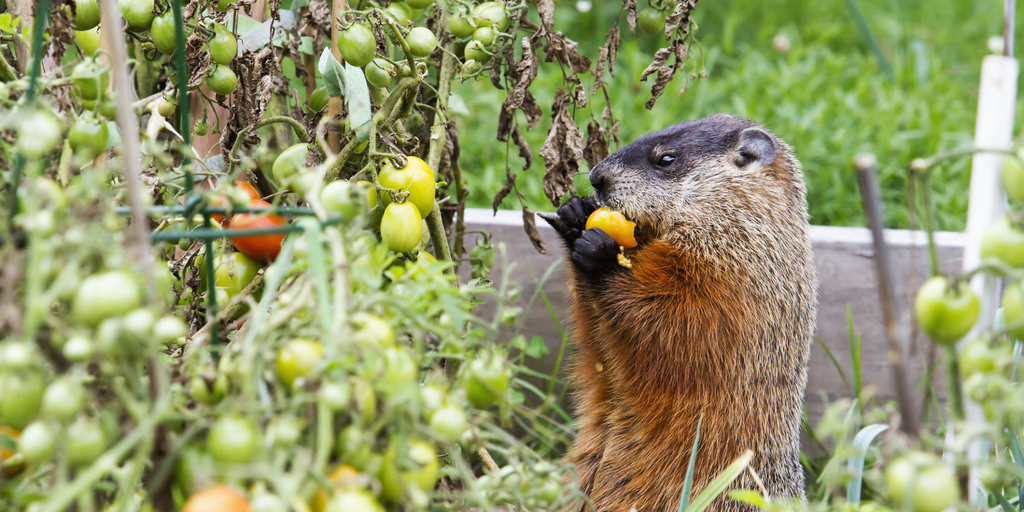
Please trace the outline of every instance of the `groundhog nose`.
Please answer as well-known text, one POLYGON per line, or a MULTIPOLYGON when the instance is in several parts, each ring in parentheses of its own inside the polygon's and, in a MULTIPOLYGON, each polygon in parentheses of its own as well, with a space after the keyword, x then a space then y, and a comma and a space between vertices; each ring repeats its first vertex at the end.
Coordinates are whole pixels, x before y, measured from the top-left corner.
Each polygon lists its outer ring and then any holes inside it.
POLYGON ((603 188, 606 183, 606 173, 602 167, 598 166, 591 171, 589 175, 589 179, 592 186, 596 191, 600 192, 603 188))

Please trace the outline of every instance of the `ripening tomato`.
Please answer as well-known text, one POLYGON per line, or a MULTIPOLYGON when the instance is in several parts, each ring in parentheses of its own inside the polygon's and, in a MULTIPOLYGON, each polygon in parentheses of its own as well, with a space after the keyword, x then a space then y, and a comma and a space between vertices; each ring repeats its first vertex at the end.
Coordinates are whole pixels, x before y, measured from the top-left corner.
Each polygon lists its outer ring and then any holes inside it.
POLYGON ((218 485, 193 494, 186 502, 181 512, 250 512, 249 501, 240 493, 227 485, 218 485))
POLYGON ((214 23, 214 36, 209 40, 208 44, 212 60, 218 64, 225 65, 229 64, 237 55, 237 40, 234 34, 226 29, 223 25, 214 23))
POLYGON ((328 476, 328 480, 331 485, 330 494, 324 488, 318 488, 311 502, 311 507, 314 512, 324 512, 332 494, 336 494, 338 489, 352 489, 359 486, 360 473, 353 467, 347 464, 343 464, 339 466, 328 476))
POLYGON ((324 512, 384 512, 385 510, 373 495, 366 491, 362 490, 353 489, 337 493, 326 505, 324 512))
POLYGON ((449 21, 448 29, 456 38, 463 38, 471 36, 477 28, 474 23, 470 14, 464 8, 459 8, 457 11, 453 13, 449 21))
POLYGON ((75 31, 75 41, 84 56, 93 56, 100 47, 100 38, 98 26, 93 28, 79 31, 75 31))
POLYGON ((1008 265, 1015 268, 1024 268, 1024 231, 1013 225, 1008 217, 1003 217, 993 222, 984 233, 981 245, 981 258, 996 258, 1008 265))
POLYGON ((431 444, 421 440, 412 439, 407 441, 399 441, 393 442, 385 454, 384 461, 380 477, 382 488, 382 497, 389 503, 401 503, 410 485, 424 492, 430 491, 436 483, 439 476, 439 464, 437 455, 431 444))
POLYGON ((1004 318, 1006 326, 1012 328, 1009 332, 1014 337, 1018 339, 1024 339, 1024 282, 1018 281, 1007 286, 1003 293, 1001 304, 1004 311, 1004 318))
POLYGON ((389 62, 383 59, 375 59, 366 66, 364 70, 366 79, 369 84, 375 87, 381 88, 390 85, 395 74, 394 66, 389 62))
MULTIPOLYGON (((379 173, 379 182, 384 187, 410 193, 407 201, 415 206, 419 213, 421 218, 425 218, 431 213, 435 199, 436 179, 433 170, 420 158, 410 155, 405 166, 398 170, 389 159, 379 173)), ((385 206, 391 204, 391 198, 389 194, 383 196, 385 206)))
MULTIPOLYGON (((221 189, 227 189, 225 194, 218 194, 210 197, 209 201, 210 207, 227 207, 230 194, 233 203, 237 204, 239 202, 247 205, 253 201, 262 199, 259 192, 251 183, 244 181, 235 181, 234 184, 236 188, 217 186, 221 189), (241 194, 237 194, 240 190, 241 194)), ((211 214, 211 219, 223 226, 229 224, 223 214, 211 214)))
POLYGON ((74 27, 76 31, 82 31, 89 30, 98 26, 100 22, 100 12, 97 0, 75 0, 75 10, 74 27))
POLYGON ((338 48, 345 62, 357 67, 364 67, 373 60, 376 49, 376 40, 371 30, 364 25, 356 23, 350 26, 346 29, 342 30, 337 42, 338 48))
POLYGON ((39 410, 44 392, 44 381, 42 376, 35 372, 11 373, 0 377, 0 424, 6 425, 16 429, 24 429, 35 417, 39 410))
POLYGON ((652 35, 664 32, 666 20, 666 13, 652 7, 648 7, 641 10, 638 16, 637 23, 640 29, 646 34, 652 35))
POLYGON ((489 1, 480 4, 472 10, 472 16, 477 27, 495 27, 496 30, 501 31, 505 30, 509 24, 509 20, 504 6, 501 2, 489 1))
POLYGON ((329 96, 325 86, 316 87, 308 100, 308 105, 311 112, 320 112, 326 107, 329 101, 329 96))
POLYGON ((947 345, 955 343, 968 333, 977 321, 980 313, 980 303, 975 293, 966 284, 953 289, 945 277, 937 276, 928 280, 919 290, 915 299, 915 313, 923 332, 936 343, 947 345))
POLYGON ((159 101, 157 107, 157 111, 160 116, 167 118, 171 117, 177 109, 177 105, 175 100, 164 95, 159 101))
POLYGON ((106 122, 97 118, 90 112, 85 112, 76 119, 68 133, 68 143, 76 155, 80 155, 84 160, 91 160, 105 151, 107 147, 109 132, 106 122))
POLYGON ((153 14, 154 0, 117 0, 122 14, 125 19, 130 29, 135 32, 143 32, 149 29, 154 19, 155 15, 153 14))
POLYGON ((930 454, 922 452, 912 452, 888 464, 885 473, 885 479, 890 497, 894 505, 901 507, 908 504, 914 512, 940 512, 953 505, 959 500, 959 487, 956 476, 952 469, 930 454))
POLYGON ((492 58, 492 54, 487 51, 484 44, 479 41, 471 40, 466 46, 464 50, 464 54, 467 64, 471 61, 479 63, 486 63, 492 58))
POLYGON ((215 422, 208 432, 206 445, 208 451, 216 462, 244 464, 251 462, 255 456, 260 444, 258 433, 255 426, 249 421, 240 417, 224 416, 215 422))
POLYGON ((395 344, 395 339, 394 332, 389 323, 385 320, 375 315, 364 313, 358 313, 352 316, 351 321, 358 328, 354 334, 355 340, 359 343, 369 346, 389 347, 395 344))
POLYGON ((227 95, 233 92, 237 86, 237 77, 231 68, 225 65, 218 65, 210 76, 206 80, 206 85, 215 93, 221 95, 227 95))
POLYGON ((154 19, 150 28, 150 34, 152 42, 160 52, 167 55, 171 55, 176 51, 177 45, 176 31, 174 19, 172 10, 169 10, 154 19))
POLYGON ((1024 158, 1024 150, 1017 152, 1017 158, 1007 156, 1005 158, 1002 170, 1002 180, 1003 186, 1010 197, 1018 201, 1024 201, 1024 163, 1019 159, 1024 158))
POLYGON ((136 280, 127 273, 120 271, 112 271, 93 275, 84 280, 78 288, 73 302, 72 311, 74 318, 78 321, 91 326, 97 325, 108 318, 125 314, 139 306, 141 302, 141 294, 136 280))
MULTIPOLYGON (((282 243, 285 238, 286 233, 271 233, 267 234, 239 236, 230 237, 232 243, 238 251, 258 261, 269 262, 273 261, 280 252, 282 243)), ((240 230, 247 229, 264 229, 284 227, 288 225, 288 221, 281 215, 260 213, 243 213, 234 215, 231 221, 231 228, 240 230)), ((255 200, 250 203, 249 208, 272 208, 271 204, 261 200, 255 200)))
POLYGON ((430 428, 438 434, 438 438, 447 442, 454 442, 460 439, 468 427, 468 422, 465 413, 460 407, 449 405, 438 408, 431 416, 429 423, 430 428))
POLYGON ((286 386, 291 388, 297 379, 308 375, 324 357, 325 353, 322 345, 315 341, 297 338, 289 341, 279 349, 276 360, 276 369, 279 380, 286 386))
POLYGON ((380 229, 382 241, 388 249, 397 252, 408 252, 416 249, 422 239, 422 218, 414 205, 407 203, 393 203, 387 206, 383 215, 380 229))
POLYGON ((102 427, 98 420, 89 418, 80 418, 67 428, 67 448, 68 462, 74 467, 83 467, 91 464, 106 450, 107 439, 102 427))
POLYGON ((437 45, 437 39, 433 32, 429 29, 425 27, 414 27, 405 38, 412 54, 417 57, 427 57, 433 52, 437 45))
POLYGON ((602 207, 594 211, 589 217, 585 225, 585 229, 590 229, 599 228, 614 239, 621 246, 627 249, 636 247, 637 243, 634 234, 636 224, 626 219, 622 213, 602 207))
POLYGON ((293 179, 303 170, 309 151, 309 145, 305 143, 299 143, 292 146, 281 152, 279 156, 275 159, 272 168, 272 174, 280 187, 289 187, 293 179))

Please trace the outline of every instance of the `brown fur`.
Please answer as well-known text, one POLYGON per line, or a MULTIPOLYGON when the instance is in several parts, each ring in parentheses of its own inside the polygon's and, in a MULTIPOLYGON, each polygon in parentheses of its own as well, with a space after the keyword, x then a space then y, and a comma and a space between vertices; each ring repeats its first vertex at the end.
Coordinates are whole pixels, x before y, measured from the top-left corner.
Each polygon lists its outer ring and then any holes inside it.
MULTIPOLYGON (((799 165, 788 146, 773 137, 778 153, 771 165, 736 167, 736 137, 713 138, 715 130, 733 130, 757 125, 726 116, 711 117, 711 150, 691 155, 680 178, 651 187, 643 156, 654 147, 670 146, 679 133, 670 133, 603 163, 614 182, 599 192, 602 201, 637 221, 646 240, 628 253, 633 269, 617 269, 598 283, 573 271, 575 336, 578 351, 574 371, 580 434, 573 448, 581 487, 599 512, 674 511, 678 506, 698 420, 703 416, 692 497, 748 448, 755 452, 751 465, 771 495, 804 498, 804 479, 799 457, 799 429, 807 363, 816 310, 816 277, 808 232, 805 190, 799 165)), ((723 496, 712 505, 711 511, 738 511, 750 508, 723 496)), ((748 471, 732 487, 758 489, 748 471)))

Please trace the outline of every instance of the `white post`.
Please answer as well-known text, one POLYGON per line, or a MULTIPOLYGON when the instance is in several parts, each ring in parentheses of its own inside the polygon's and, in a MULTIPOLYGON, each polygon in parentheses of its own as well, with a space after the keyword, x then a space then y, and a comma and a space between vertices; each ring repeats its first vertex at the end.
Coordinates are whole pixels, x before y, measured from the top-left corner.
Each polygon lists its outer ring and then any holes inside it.
MULTIPOLYGON (((1017 91, 1018 61, 1011 57, 991 55, 983 59, 974 145, 986 148, 1008 148, 1012 146, 1014 118, 1017 91)), ((991 223, 1006 214, 1006 196, 1001 184, 1001 169, 1004 157, 996 153, 975 153, 972 162, 966 232, 966 244, 963 256, 963 270, 971 270, 980 264, 980 247, 983 234, 991 223)), ((978 273, 971 281, 971 287, 981 301, 980 321, 961 343, 975 338, 979 333, 990 328, 999 305, 999 288, 997 278, 978 273)), ((982 505, 977 488, 979 480, 977 465, 985 460, 987 447, 978 441, 968 446, 968 457, 971 467, 970 473, 969 500, 973 505, 982 505)), ((979 406, 965 396, 964 405, 967 425, 978 426, 986 422, 979 406)))

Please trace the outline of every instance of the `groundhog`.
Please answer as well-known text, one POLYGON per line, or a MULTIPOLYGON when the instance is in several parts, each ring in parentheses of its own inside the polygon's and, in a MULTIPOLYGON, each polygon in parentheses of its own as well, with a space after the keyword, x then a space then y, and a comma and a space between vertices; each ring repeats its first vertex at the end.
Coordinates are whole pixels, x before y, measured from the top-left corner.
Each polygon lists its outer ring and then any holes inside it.
MULTIPOLYGON (((730 488, 763 490, 773 497, 804 499, 804 475, 799 456, 799 431, 808 360, 816 319, 817 279, 809 235, 806 195, 800 164, 787 144, 752 121, 725 115, 715 115, 644 135, 593 167, 589 175, 595 197, 575 198, 544 218, 561 234, 569 253, 577 352, 573 372, 579 433, 573 447, 580 488, 590 499, 578 509, 605 512, 677 511, 699 420, 701 424, 691 496, 695 497, 719 473, 748 449, 755 452, 749 468, 730 488), (583 229, 589 214, 601 205, 617 210, 636 223, 637 247, 625 251, 626 259, 619 259, 621 248, 601 229, 583 229)), ((710 506, 712 511, 745 511, 754 509, 722 495, 710 506)))

